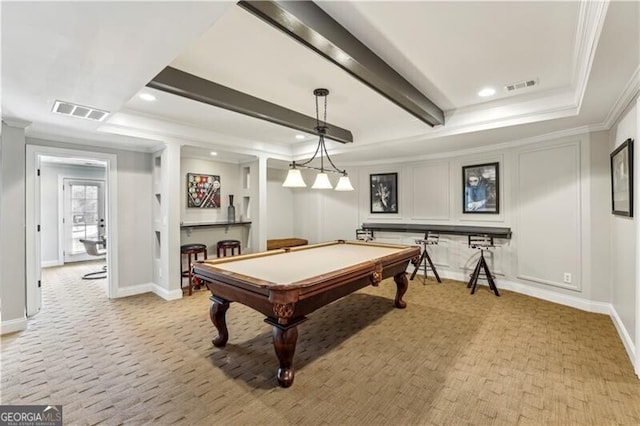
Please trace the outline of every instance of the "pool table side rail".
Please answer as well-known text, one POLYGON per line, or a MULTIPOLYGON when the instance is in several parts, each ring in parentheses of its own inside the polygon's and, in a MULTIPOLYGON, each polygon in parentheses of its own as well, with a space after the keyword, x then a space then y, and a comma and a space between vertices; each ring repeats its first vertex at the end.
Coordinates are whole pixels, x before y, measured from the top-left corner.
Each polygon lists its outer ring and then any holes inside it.
POLYGON ((277 255, 289 252, 303 251, 331 245, 342 244, 358 245, 391 248, 396 248, 400 249, 414 246, 401 245, 397 244, 372 242, 368 242, 344 240, 338 240, 327 242, 309 245, 270 250, 262 252, 252 253, 236 256, 223 257, 197 261, 194 265, 210 265, 212 266, 231 262, 235 262, 239 260, 246 260, 254 258, 277 255))
POLYGON ((391 244, 365 243, 357 241, 340 241, 297 247, 290 250, 274 250, 266 252, 202 261, 193 265, 193 276, 207 280, 217 280, 242 287, 253 286, 276 290, 280 289, 289 291, 296 288, 315 286, 325 281, 331 280, 345 274, 370 273, 375 264, 380 263, 384 269, 395 263, 420 255, 418 247, 391 244), (351 266, 346 269, 332 271, 292 283, 282 284, 235 272, 224 269, 224 263, 278 254, 285 255, 289 252, 300 251, 338 244, 345 243, 356 245, 365 245, 400 249, 396 252, 380 257, 371 259, 351 266))

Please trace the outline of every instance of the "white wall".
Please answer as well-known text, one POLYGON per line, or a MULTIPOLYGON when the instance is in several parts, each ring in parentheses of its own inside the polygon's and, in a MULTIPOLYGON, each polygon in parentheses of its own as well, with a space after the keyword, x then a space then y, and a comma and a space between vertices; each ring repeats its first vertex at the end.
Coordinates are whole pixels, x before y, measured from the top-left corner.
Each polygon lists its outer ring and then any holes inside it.
POLYGON ((152 282, 152 193, 150 189, 152 185, 152 159, 151 154, 125 151, 116 151, 117 155, 118 193, 118 246, 119 256, 118 279, 120 289, 152 282))
MULTIPOLYGON (((351 240, 355 239, 355 229, 359 226, 358 219, 358 206, 356 202, 359 192, 358 188, 352 192, 342 192, 331 190, 314 190, 310 188, 317 172, 305 169, 300 170, 308 188, 283 188, 282 184, 286 177, 288 170, 269 168, 267 187, 268 239, 293 237, 307 239, 310 244, 340 239, 351 240)), ((356 182, 358 173, 356 169, 348 170, 352 182, 356 182)), ((330 174, 329 178, 335 186, 340 176, 330 174)))
POLYGON ((26 327, 25 311, 26 307, 26 276, 25 265, 26 261, 25 214, 25 170, 26 166, 25 157, 25 145, 24 126, 16 127, 6 124, 3 120, 0 144, 1 148, 0 163, 0 191, 2 195, 2 201, 0 205, 0 268, 0 302, 1 328, 2 334, 20 330, 26 327))
MULTIPOLYGON (((307 239, 310 244, 322 242, 321 204, 322 190, 312 190, 310 187, 313 181, 311 177, 305 177, 308 188, 291 188, 290 190, 293 197, 294 224, 293 228, 294 232, 294 237, 307 239)), ((301 175, 305 176, 309 174, 303 171, 301 175)))
POLYGON ((288 170, 269 168, 267 171, 267 239, 287 238, 296 237, 294 233, 294 209, 292 188, 282 188, 282 183, 286 177, 288 170))
POLYGON ((588 246, 591 252, 591 258, 595 260, 590 263, 587 273, 592 283, 590 291, 585 290, 583 294, 591 300, 610 303, 612 287, 616 283, 611 280, 611 233, 609 225, 611 214, 611 196, 609 132, 597 132, 591 134, 590 174, 591 194, 590 230, 591 234, 588 246))
POLYGON ((355 240, 355 230, 359 227, 357 206, 353 202, 355 195, 353 192, 342 192, 330 190, 323 193, 320 201, 320 218, 321 228, 319 238, 319 242, 323 241, 344 240, 355 240))
POLYGON ((106 180, 106 168, 67 165, 63 165, 52 163, 42 163, 41 168, 41 259, 42 266, 47 266, 60 265, 64 263, 64 259, 60 258, 59 251, 59 240, 62 233, 62 220, 61 213, 59 208, 61 200, 60 178, 93 179, 106 180))
MULTIPOLYGON (((611 236, 611 272, 610 279, 612 283, 611 302, 617 314, 633 342, 637 346, 635 341, 636 331, 636 286, 635 267, 637 260, 637 248, 635 243, 636 227, 636 219, 610 214, 611 236)), ((634 165, 635 187, 638 188, 638 164, 638 138, 637 105, 629 109, 610 133, 610 139, 609 150, 612 151, 628 138, 634 139, 634 156, 636 161, 634 165)), ((637 216, 639 212, 636 210, 633 216, 637 216)), ((636 197, 638 193, 636 189, 635 193, 636 197)))

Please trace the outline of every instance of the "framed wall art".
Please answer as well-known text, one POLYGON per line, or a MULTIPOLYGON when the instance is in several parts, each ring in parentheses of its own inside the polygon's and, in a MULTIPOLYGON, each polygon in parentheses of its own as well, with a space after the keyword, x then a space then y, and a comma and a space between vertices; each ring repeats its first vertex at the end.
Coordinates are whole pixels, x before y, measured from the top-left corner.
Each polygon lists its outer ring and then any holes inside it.
POLYGON ((465 166, 462 167, 463 197, 463 213, 476 213, 495 214, 499 213, 499 162, 465 166))
POLYGON ((382 174, 370 174, 370 213, 398 213, 398 197, 397 193, 398 189, 397 182, 397 173, 386 173, 382 174))
POLYGON ((220 176, 203 174, 187 173, 187 185, 186 189, 187 195, 187 208, 220 208, 221 189, 220 176))
POLYGON ((610 154, 611 174, 612 212, 615 215, 633 217, 633 139, 628 139, 617 148, 610 154))

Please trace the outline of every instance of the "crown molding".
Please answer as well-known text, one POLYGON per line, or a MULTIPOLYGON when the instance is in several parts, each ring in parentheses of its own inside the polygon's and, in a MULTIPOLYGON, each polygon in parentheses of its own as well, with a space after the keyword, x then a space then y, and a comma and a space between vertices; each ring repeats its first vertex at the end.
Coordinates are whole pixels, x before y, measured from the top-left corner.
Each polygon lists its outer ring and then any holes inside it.
POLYGON ((606 14, 609 4, 609 0, 599 1, 583 0, 580 4, 576 42, 573 61, 573 77, 572 85, 575 91, 574 96, 574 102, 579 112, 586 90, 589 76, 595 56, 597 47, 604 24, 606 14))
POLYGON ((579 127, 553 132, 526 138, 512 140, 492 145, 463 149, 441 153, 389 158, 384 159, 358 162, 342 162, 343 166, 353 167, 368 166, 386 164, 406 163, 455 157, 461 157, 497 151, 510 149, 547 141, 564 139, 580 135, 588 134, 592 130, 588 125, 579 127))
POLYGON ((2 123, 6 124, 6 125, 11 127, 25 129, 30 126, 32 122, 16 118, 10 117, 3 117, 2 119, 2 123))
POLYGON ((618 121, 623 113, 638 95, 640 92, 640 65, 634 73, 618 98, 611 108, 603 124, 604 128, 603 130, 608 130, 618 121))

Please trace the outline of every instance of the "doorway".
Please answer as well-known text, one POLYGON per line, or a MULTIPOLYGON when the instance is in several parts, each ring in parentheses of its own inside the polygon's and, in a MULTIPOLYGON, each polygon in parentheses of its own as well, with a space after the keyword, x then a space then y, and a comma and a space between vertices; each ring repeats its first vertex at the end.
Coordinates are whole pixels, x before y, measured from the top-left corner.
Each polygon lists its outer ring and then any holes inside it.
MULTIPOLYGON (((43 257, 43 251, 52 249, 49 245, 53 239, 59 266, 67 261, 67 251, 69 251, 69 261, 88 259, 83 244, 79 242, 82 235, 86 238, 102 236, 109 240, 110 247, 117 247, 117 155, 96 152, 27 144, 26 189, 26 228, 27 280, 26 284, 27 302, 27 317, 38 314, 42 303, 41 296, 43 257), (51 209, 44 210, 48 197, 57 196, 57 184, 52 188, 48 186, 51 180, 43 181, 41 174, 43 159, 69 165, 100 165, 101 175, 88 178, 68 174, 69 195, 57 200, 57 215, 53 215, 51 209), (43 239, 43 232, 45 228, 49 231, 53 226, 58 230, 55 238, 43 239), (58 218, 54 226, 50 223, 51 217, 58 218), (75 188, 76 194, 71 193, 75 188)), ((107 297, 112 298, 116 296, 117 282, 117 250, 107 250, 107 274, 105 292, 107 297)), ((59 176, 60 187, 65 179, 59 176)))
POLYGON ((64 258, 64 263, 90 260, 82 240, 104 240, 106 236, 104 189, 104 180, 84 180, 68 178, 63 178, 62 190, 64 203, 62 223, 63 227, 62 239, 64 258))

